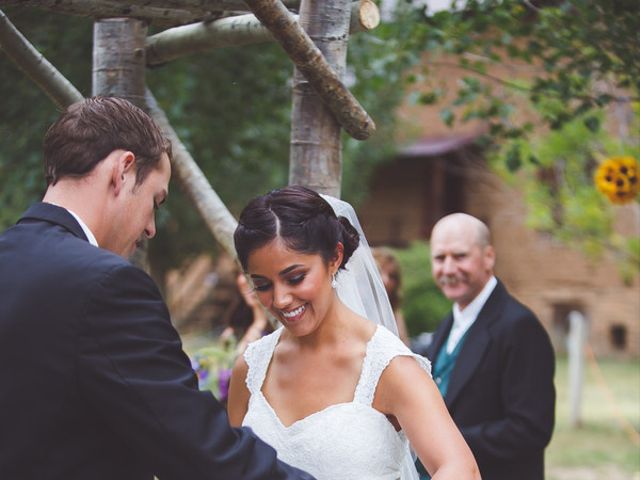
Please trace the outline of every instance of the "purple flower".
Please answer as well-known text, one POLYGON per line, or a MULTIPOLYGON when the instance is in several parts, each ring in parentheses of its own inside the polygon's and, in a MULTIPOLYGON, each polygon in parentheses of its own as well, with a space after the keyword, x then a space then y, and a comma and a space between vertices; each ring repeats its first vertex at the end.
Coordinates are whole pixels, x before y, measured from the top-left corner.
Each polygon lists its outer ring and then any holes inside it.
POLYGON ((198 360, 194 358, 191 358, 190 360, 191 364, 191 368, 195 371, 196 371, 200 368, 200 364, 198 360))
POLYGON ((206 369, 202 368, 198 370, 197 371, 198 377, 201 382, 204 383, 208 377, 209 375, 209 371, 206 369))
POLYGON ((218 379, 218 385, 220 394, 218 395, 220 396, 219 400, 222 401, 226 400, 228 398, 229 388, 232 370, 228 368, 220 369, 218 379))

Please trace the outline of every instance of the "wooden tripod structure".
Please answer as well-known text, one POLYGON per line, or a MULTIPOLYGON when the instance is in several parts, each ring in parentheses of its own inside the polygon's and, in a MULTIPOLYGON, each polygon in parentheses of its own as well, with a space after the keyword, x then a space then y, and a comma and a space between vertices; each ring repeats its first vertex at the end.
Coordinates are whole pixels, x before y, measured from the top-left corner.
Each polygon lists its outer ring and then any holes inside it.
MULTIPOLYGON (((372 0, 242 0, 145 0, 134 3, 126 0, 0 0, 0 6, 36 7, 54 12, 95 17, 94 31, 92 95, 112 95, 126 98, 149 112, 173 144, 173 174, 190 197, 212 234, 229 254, 235 256, 232 237, 236 222, 176 133, 145 83, 146 67, 161 64, 183 56, 225 46, 278 41, 294 64, 289 183, 305 185, 322 193, 339 196, 342 166, 340 134, 341 127, 354 138, 364 140, 375 131, 375 123, 341 81, 346 65, 346 56, 349 34, 375 28, 379 22, 379 12, 372 0), (170 27, 154 36, 147 36, 147 27, 150 21, 170 27)), ((61 108, 84 98, 81 93, 29 43, 0 9, 0 48, 61 108)))

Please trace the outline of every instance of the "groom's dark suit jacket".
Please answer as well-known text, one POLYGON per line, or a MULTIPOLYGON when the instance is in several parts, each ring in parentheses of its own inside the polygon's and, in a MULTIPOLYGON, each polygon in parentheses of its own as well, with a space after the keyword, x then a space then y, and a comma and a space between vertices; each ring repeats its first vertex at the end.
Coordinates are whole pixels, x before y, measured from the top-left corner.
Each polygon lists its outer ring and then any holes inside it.
POLYGON ((196 379, 157 287, 146 273, 114 254, 90 245, 75 218, 62 208, 40 202, 29 209, 17 224, 0 236, 0 478, 4 480, 151 480, 154 474, 162 480, 224 479, 308 479, 312 478, 277 461, 275 451, 244 429, 230 429, 225 411, 210 393, 198 392, 196 379))
MULTIPOLYGON (((554 367, 554 354, 548 335, 534 314, 510 295, 499 280, 496 286, 466 336, 450 379, 449 386, 444 400, 452 417, 476 457, 483 480, 540 480, 544 478, 544 449, 550 440, 554 423, 555 392, 553 383, 554 367)), ((453 323, 453 316, 451 313, 439 327, 427 352, 427 356, 434 362, 439 351, 444 347, 453 323)))

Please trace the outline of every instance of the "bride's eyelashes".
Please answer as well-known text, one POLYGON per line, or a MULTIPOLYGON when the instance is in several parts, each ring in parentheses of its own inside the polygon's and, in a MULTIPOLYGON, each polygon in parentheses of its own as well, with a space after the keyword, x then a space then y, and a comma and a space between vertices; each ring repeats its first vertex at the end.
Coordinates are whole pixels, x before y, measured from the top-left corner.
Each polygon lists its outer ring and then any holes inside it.
POLYGON ((270 289, 271 288, 271 284, 269 283, 259 284, 255 282, 254 283, 254 291, 260 292, 264 292, 270 289))
MULTIPOLYGON (((305 273, 301 273, 293 275, 289 277, 285 278, 285 282, 292 286, 296 286, 303 282, 306 277, 306 271, 305 273)), ((266 292, 272 288, 272 282, 258 282, 254 281, 254 290, 258 292, 266 292)))
POLYGON ((295 285, 293 286, 300 284, 306 277, 306 273, 302 273, 291 277, 286 280, 290 285, 295 285))

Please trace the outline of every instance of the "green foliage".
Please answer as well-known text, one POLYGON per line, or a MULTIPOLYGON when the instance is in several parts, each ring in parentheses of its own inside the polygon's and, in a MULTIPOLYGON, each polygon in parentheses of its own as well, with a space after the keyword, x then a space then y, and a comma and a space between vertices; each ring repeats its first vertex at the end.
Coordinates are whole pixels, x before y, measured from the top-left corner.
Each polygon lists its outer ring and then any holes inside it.
POLYGON ((442 89, 454 89, 453 85, 439 85, 428 79, 429 72, 443 65, 454 66, 470 74, 461 80, 450 105, 442 105, 441 116, 446 124, 453 125, 455 119, 449 107, 464 106, 464 113, 459 120, 485 119, 489 124, 492 139, 522 137, 532 128, 530 122, 513 117, 515 93, 525 94, 536 107, 554 98, 561 107, 538 120, 555 130, 571 120, 581 116, 590 130, 596 132, 600 126, 598 117, 584 115, 599 110, 611 103, 637 98, 640 91, 640 18, 637 0, 600 0, 596 4, 589 0, 561 0, 554 2, 524 2, 520 0, 460 0, 453 3, 453 10, 433 13, 428 10, 415 10, 415 21, 407 23, 404 49, 418 53, 427 53, 425 71, 427 92, 422 94, 426 104, 442 96, 442 89), (525 84, 508 76, 495 74, 495 67, 506 66, 534 72, 530 82, 525 84))
POLYGON ((425 242, 415 242, 409 248, 394 250, 400 264, 402 276, 402 309, 410 336, 414 336, 422 332, 433 332, 451 309, 452 304, 440 291, 431 275, 431 269, 429 247, 425 242))
MULTIPOLYGON (((593 173, 601 158, 620 155, 640 156, 640 149, 637 145, 625 143, 613 138, 603 131, 593 132, 583 117, 578 117, 565 123, 560 129, 527 141, 520 139, 508 141, 503 149, 495 151, 491 160, 494 166, 507 180, 523 189, 528 210, 528 226, 536 230, 550 233, 563 242, 581 249, 595 258, 607 251, 614 253, 619 263, 624 278, 632 278, 640 269, 640 262, 632 241, 621 238, 614 228, 615 208, 606 198, 594 188, 593 173), (518 158, 517 169, 513 158, 518 158)), ((602 114, 588 114, 599 122, 602 114)))
MULTIPOLYGON (((0 120, 0 231, 14 223, 22 211, 31 203, 41 198, 45 188, 41 154, 42 141, 47 128, 54 121, 58 114, 55 106, 5 55, 0 53, 0 91, 3 99, 0 120)), ((90 92, 92 23, 88 20, 50 14, 46 15, 31 10, 6 8, 5 12, 10 19, 51 62, 84 94, 90 92)))

